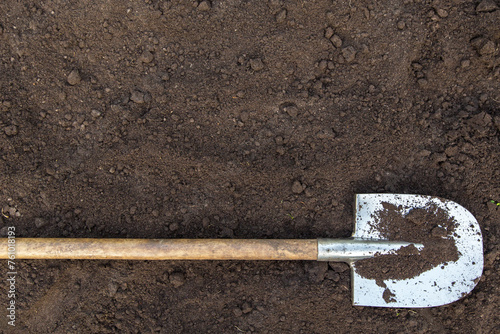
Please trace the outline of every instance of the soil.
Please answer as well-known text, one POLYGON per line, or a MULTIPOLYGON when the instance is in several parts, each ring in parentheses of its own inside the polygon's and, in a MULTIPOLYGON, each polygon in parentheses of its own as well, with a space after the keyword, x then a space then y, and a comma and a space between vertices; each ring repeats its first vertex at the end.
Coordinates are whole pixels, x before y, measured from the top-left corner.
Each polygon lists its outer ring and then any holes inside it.
POLYGON ((389 203, 382 203, 384 209, 374 213, 375 222, 382 238, 389 240, 402 241, 423 244, 423 249, 419 251, 413 244, 399 249, 394 254, 380 255, 356 262, 356 272, 363 277, 376 280, 378 285, 386 287, 384 280, 401 280, 415 277, 437 266, 442 266, 450 262, 458 260, 458 252, 453 235, 456 222, 454 218, 449 216, 444 210, 431 203, 421 208, 415 208, 404 214, 401 209, 389 203))
MULTIPOLYGON (((500 3, 496 0, 312 1, 308 2, 272 1, 87 1, 1 1, 0 6, 0 200, 1 211, 0 232, 4 237, 12 225, 18 237, 234 238, 290 238, 347 237, 352 233, 354 194, 373 192, 412 193, 438 196, 458 202, 473 213, 481 225, 485 246, 485 271, 476 289, 464 299, 440 308, 408 310, 351 306, 348 265, 309 262, 179 261, 94 261, 16 260, 16 327, 8 325, 5 313, 0 322, 0 331, 23 333, 317 333, 347 332, 418 333, 490 333, 499 331, 500 277, 499 207, 490 201, 500 201, 500 3)), ((0 303, 6 313, 8 284, 0 283, 0 303)))

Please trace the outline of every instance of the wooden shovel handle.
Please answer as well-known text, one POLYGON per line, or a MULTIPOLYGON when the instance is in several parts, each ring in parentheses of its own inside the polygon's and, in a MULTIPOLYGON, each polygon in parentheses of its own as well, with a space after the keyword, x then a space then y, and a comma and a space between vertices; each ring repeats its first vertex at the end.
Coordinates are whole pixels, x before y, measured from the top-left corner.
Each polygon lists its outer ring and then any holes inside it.
POLYGON ((15 238, 15 244, 8 243, 6 239, 0 239, 0 259, 7 259, 9 254, 15 254, 15 259, 103 259, 126 260, 317 260, 318 248, 316 239, 225 239, 106 239, 76 238, 15 238), (16 248, 13 253, 13 244, 16 248), (10 253, 7 250, 10 245, 10 253))

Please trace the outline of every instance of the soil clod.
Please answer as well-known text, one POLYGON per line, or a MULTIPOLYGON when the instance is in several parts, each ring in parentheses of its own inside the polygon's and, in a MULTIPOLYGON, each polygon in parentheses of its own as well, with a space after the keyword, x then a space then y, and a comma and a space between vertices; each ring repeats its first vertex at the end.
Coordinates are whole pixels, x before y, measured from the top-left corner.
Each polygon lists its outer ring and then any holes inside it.
POLYGON ((74 70, 72 71, 71 71, 67 78, 67 83, 73 86, 74 86, 80 83, 81 82, 81 78, 80 74, 78 70, 74 70))

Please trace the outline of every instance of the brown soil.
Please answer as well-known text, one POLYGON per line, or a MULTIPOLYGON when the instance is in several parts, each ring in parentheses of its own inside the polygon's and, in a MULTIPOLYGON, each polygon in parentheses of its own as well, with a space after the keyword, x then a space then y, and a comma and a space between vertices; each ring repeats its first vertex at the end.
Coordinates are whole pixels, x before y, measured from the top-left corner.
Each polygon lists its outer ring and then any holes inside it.
POLYGON ((375 279, 380 286, 385 287, 383 281, 391 279, 400 280, 414 277, 437 266, 443 266, 448 262, 458 260, 458 253, 453 236, 456 221, 442 209, 431 204, 421 208, 415 208, 404 214, 400 208, 388 203, 383 203, 384 209, 374 214, 377 229, 380 230, 381 237, 388 240, 403 241, 423 244, 423 248, 420 252, 414 245, 403 247, 393 254, 377 256, 356 262, 356 272, 366 278, 375 279))
MULTIPOLYGON (((486 262, 483 278, 471 295, 446 307, 413 310, 351 307, 349 271, 344 264, 307 262, 61 261, 17 261, 16 328, 12 328, 1 313, 0 331, 24 333, 317 333, 347 332, 420 333, 446 332, 487 333, 499 331, 499 208, 489 200, 500 201, 500 54, 500 5, 497 0, 316 1, 304 2, 278 1, 85 1, 0 1, 0 177, 1 235, 6 236, 9 226, 15 226, 17 237, 242 238, 292 238, 347 237, 352 233, 353 194, 368 192, 418 193, 452 199, 469 209, 479 220, 484 233, 486 262)), ((0 284, 0 306, 6 312, 8 285, 0 284)))

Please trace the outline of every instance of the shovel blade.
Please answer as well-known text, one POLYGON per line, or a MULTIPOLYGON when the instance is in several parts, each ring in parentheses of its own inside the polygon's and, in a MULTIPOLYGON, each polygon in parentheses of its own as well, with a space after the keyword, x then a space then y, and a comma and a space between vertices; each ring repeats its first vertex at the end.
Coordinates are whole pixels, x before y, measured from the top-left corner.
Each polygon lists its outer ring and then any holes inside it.
MULTIPOLYGON (((468 210, 454 202, 436 197, 418 195, 396 194, 358 194, 356 198, 356 211, 355 228, 353 237, 367 239, 380 239, 381 231, 377 228, 380 224, 377 215, 390 205, 396 206, 403 215, 415 208, 427 209, 431 207, 443 209, 455 222, 453 234, 446 237, 454 239, 458 254, 458 260, 444 263, 410 278, 398 280, 392 279, 367 279, 356 272, 356 262, 351 263, 352 279, 353 305, 401 308, 419 308, 439 306, 451 303, 467 295, 475 286, 481 277, 483 268, 483 247, 481 231, 476 219, 468 210)), ((385 221, 386 228, 391 228, 385 221)))

